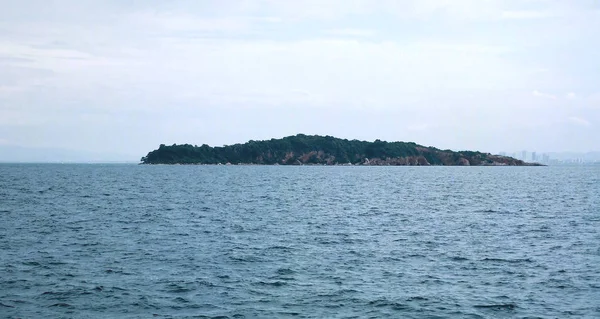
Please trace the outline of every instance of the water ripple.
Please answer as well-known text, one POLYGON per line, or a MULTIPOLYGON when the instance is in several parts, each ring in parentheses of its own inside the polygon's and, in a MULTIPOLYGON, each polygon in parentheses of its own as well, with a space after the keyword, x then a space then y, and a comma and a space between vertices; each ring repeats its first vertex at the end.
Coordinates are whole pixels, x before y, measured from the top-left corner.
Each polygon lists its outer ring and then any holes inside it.
POLYGON ((600 318, 600 278, 599 217, 600 197, 600 167, 493 168, 489 167, 287 167, 87 165, 24 165, 1 164, 0 169, 0 317, 243 318, 600 318))

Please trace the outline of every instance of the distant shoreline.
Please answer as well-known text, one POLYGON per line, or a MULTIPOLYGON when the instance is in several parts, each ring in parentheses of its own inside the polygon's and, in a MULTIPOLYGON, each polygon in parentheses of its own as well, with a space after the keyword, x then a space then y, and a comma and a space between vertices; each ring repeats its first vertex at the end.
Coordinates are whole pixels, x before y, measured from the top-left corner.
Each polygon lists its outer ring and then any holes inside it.
POLYGON ((0 161, 0 164, 126 164, 135 165, 140 164, 138 160, 138 162, 134 161, 126 161, 121 162, 117 161, 113 162, 96 162, 74 161, 45 161, 47 162, 39 161, 0 161))
POLYGON ((294 166, 307 165, 330 166, 546 166, 538 163, 528 163, 511 157, 473 151, 459 151, 443 150, 432 147, 428 147, 411 142, 389 142, 378 140, 372 142, 342 139, 329 136, 309 135, 299 134, 282 138, 259 141, 249 141, 243 144, 238 144, 220 147, 212 147, 205 144, 201 146, 187 144, 179 145, 175 144, 168 146, 161 144, 159 148, 150 152, 139 161, 143 164, 198 165, 287 165, 294 166))
MULTIPOLYGON (((181 164, 177 163, 173 164, 157 164, 137 163, 137 165, 148 166, 218 166, 231 166, 235 167, 240 166, 250 166, 273 167, 536 167, 559 166, 582 166, 580 165, 548 165, 536 163, 529 163, 525 165, 472 165, 468 166, 462 165, 337 165, 315 164, 289 165, 265 164, 229 164, 231 165, 223 164, 181 164)), ((582 165, 595 165, 590 163, 582 165)))

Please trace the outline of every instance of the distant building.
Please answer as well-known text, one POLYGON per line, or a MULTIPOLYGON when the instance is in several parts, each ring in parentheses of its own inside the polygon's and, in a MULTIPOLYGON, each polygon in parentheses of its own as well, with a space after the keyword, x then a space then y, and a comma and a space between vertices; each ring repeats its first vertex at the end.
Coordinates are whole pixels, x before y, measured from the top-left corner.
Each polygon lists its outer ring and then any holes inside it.
POLYGON ((550 158, 548 154, 543 154, 542 157, 542 162, 547 164, 548 163, 550 162, 550 158))
POLYGON ((526 161, 527 159, 527 152, 528 151, 524 150, 522 152, 521 160, 526 161))
POLYGON ((532 152, 531 157, 532 162, 535 162, 537 159, 536 152, 534 152, 536 151, 532 152))

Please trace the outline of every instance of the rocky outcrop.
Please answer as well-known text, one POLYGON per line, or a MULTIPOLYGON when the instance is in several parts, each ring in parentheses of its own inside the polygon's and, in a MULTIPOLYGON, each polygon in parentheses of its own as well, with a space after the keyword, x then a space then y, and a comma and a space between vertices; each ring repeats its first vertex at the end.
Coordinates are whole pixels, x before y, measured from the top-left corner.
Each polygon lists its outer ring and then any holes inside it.
POLYGON ((470 166, 470 161, 465 158, 460 158, 457 163, 457 165, 462 166, 470 166))
POLYGON ((359 165, 374 166, 408 166, 406 165, 415 166, 427 166, 431 165, 424 156, 409 156, 407 157, 396 157, 392 158, 388 157, 384 158, 365 158, 359 165))

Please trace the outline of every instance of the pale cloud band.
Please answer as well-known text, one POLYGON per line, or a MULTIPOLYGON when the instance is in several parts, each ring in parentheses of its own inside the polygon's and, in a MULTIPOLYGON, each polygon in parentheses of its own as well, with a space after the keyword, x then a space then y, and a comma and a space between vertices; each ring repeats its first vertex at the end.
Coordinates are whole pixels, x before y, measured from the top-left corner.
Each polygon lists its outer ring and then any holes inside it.
POLYGON ((587 149, 595 147, 588 130, 598 130, 599 112, 593 97, 600 92, 598 73, 600 63, 593 53, 600 49, 596 39, 600 24, 599 5, 590 1, 482 1, 478 0, 364 1, 172 1, 166 2, 66 1, 1 1, 0 28, 0 138, 24 145, 58 145, 104 151, 113 148, 138 153, 163 142, 180 142, 220 144, 301 132, 319 134, 323 123, 335 121, 325 133, 345 137, 411 140, 447 148, 510 149, 555 147, 587 149), (545 130, 571 130, 575 122, 588 129, 575 139, 547 141, 545 130), (105 141, 120 139, 114 129, 125 130, 123 144, 110 145, 105 141), (498 128, 511 128, 503 141, 494 137, 498 128), (246 118, 232 132, 227 123, 237 122, 237 115, 246 118), (439 128, 455 133, 440 137, 439 128), (270 123, 267 128, 258 129, 256 123, 270 123), (381 128, 377 120, 395 128, 381 128), (538 130, 528 131, 534 122, 538 130), (139 130, 154 130, 144 135, 139 130))

